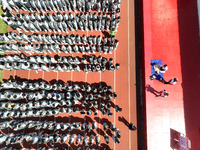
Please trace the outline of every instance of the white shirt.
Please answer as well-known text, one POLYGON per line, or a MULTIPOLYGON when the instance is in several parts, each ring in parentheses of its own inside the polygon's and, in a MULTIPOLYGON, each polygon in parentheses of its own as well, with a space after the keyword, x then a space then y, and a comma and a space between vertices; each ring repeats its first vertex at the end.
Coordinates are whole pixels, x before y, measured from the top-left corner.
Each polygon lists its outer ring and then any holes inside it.
MULTIPOLYGON (((3 90, 4 89, 14 88, 12 84, 13 83, 7 83, 9 82, 5 83, 2 83, 3 90)), ((2 96, 2 95, 1 94, 1 96, 2 96)))
POLYGON ((0 144, 3 144, 6 140, 8 136, 6 135, 1 135, 0 140, 0 144))

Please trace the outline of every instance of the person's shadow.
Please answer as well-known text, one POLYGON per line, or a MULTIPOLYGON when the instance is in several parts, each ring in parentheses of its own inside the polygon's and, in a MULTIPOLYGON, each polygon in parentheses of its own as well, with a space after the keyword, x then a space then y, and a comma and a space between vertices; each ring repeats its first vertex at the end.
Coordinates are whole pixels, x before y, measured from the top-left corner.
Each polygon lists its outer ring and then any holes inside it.
POLYGON ((154 89, 154 88, 149 85, 148 85, 145 87, 147 91, 155 95, 155 96, 159 96, 158 95, 159 92, 154 89))
POLYGON ((104 36, 109 37, 110 37, 110 36, 109 32, 108 32, 104 30, 102 33, 104 36))
POLYGON ((122 122, 128 127, 129 127, 129 122, 123 117, 118 117, 118 120, 122 122))

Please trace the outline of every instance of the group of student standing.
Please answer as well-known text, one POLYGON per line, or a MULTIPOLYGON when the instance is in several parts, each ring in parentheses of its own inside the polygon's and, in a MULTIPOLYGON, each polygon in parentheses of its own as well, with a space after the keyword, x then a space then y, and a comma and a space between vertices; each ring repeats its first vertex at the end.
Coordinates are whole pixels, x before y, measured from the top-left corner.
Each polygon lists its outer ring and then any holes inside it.
MULTIPOLYGON (((94 55, 78 58, 79 57, 65 57, 61 56, 62 52, 69 54, 76 53, 97 53, 112 54, 112 50, 116 50, 119 43, 115 36, 120 20, 120 8, 121 0, 27 0, 3 0, 2 3, 4 13, 0 18, 11 27, 14 31, 4 34, 0 34, 0 40, 5 42, 0 45, 0 52, 12 52, 21 54, 8 54, 0 56, 0 68, 8 70, 17 70, 54 71, 79 71, 82 69, 86 72, 98 72, 108 70, 113 71, 119 69, 119 63, 113 64, 113 60, 111 57, 109 60, 101 56, 97 57, 94 55), (68 35, 72 31, 79 31, 90 31, 97 30, 101 32, 105 31, 110 33, 109 37, 105 35, 103 38, 99 35, 68 35), (57 59, 47 55, 49 53, 59 53, 57 59), (32 56, 26 56, 23 52, 24 52, 32 56), (32 54, 46 54, 44 56, 32 54), (79 64, 83 64, 83 69, 79 64)), ((2 100, 7 102, 0 102, 0 109, 6 111, 0 113, 2 119, 7 119, 11 117, 15 118, 44 117, 55 116, 61 113, 76 113, 80 111, 81 115, 91 116, 93 110, 95 117, 100 110, 103 115, 112 116, 111 109, 113 106, 118 113, 123 109, 112 103, 111 99, 116 99, 117 95, 115 92, 111 92, 112 86, 101 86, 97 87, 88 85, 73 85, 61 84, 51 85, 45 82, 37 83, 39 82, 32 83, 25 81, 17 82, 12 80, 1 84, 1 94, 2 100), (17 100, 26 100, 26 103, 18 103, 17 100), (28 90, 28 93, 21 90, 28 90), (41 86, 45 89, 40 89, 41 86)), ((87 135, 91 129, 88 125, 82 124, 82 127, 78 122, 68 126, 68 129, 75 126, 79 129, 84 130, 88 130, 83 133, 77 134, 67 134, 63 135, 58 133, 44 134, 35 132, 31 133, 5 134, 0 134, 0 143, 5 145, 27 142, 34 144, 42 144, 51 143, 51 147, 56 143, 65 143, 74 144, 75 139, 78 146, 81 142, 88 149, 95 140, 97 146, 100 146, 100 139, 99 135, 87 135)), ((16 121, 11 121, 7 127, 12 127, 17 130, 25 129, 31 126, 36 128, 38 123, 42 126, 40 129, 46 128, 51 129, 58 129, 65 128, 64 124, 46 122, 42 123, 29 120, 24 122, 16 121)), ((104 132, 110 128, 114 133, 110 135, 103 133, 105 144, 109 144, 109 136, 111 136, 115 143, 120 143, 121 132, 112 124, 108 125, 104 122, 103 126, 104 132)), ((1 129, 8 122, 4 122, 0 124, 1 129)), ((39 146, 38 149, 46 149, 39 146)))
MULTIPOLYGON (((94 116, 98 116, 98 111, 101 111, 103 115, 112 116, 111 110, 112 104, 111 100, 117 98, 117 94, 114 92, 110 92, 113 90, 112 86, 91 84, 69 84, 62 82, 56 82, 52 84, 45 81, 27 80, 19 78, 13 79, 12 77, 8 80, 2 82, 0 87, 1 91, 0 98, 1 100, 0 105, 0 109, 5 111, 0 111, 1 119, 7 119, 11 117, 14 119, 17 118, 21 119, 25 118, 34 117, 42 117, 55 116, 61 113, 68 113, 68 114, 81 112, 79 113, 83 116, 91 116, 94 108, 94 116), (22 99, 29 102, 22 103, 22 99), (20 103, 16 102, 20 99, 20 103), (29 92, 23 92, 24 90, 29 92)), ((11 121, 6 121, 0 122, 0 129, 10 128, 15 131, 26 130, 24 129, 32 128, 36 130, 45 129, 57 131, 59 130, 64 131, 71 131, 76 129, 80 131, 78 135, 74 134, 54 134, 53 138, 51 138, 53 133, 48 135, 46 134, 29 133, 13 134, 9 135, 3 134, 0 135, 0 143, 8 145, 13 144, 28 142, 32 144, 38 143, 43 144, 50 143, 53 147, 53 144, 58 143, 65 143, 74 144, 74 140, 82 139, 76 144, 79 145, 82 141, 84 146, 91 146, 96 140, 96 145, 99 146, 101 140, 98 140, 99 136, 95 138, 93 134, 88 137, 87 133, 89 134, 93 130, 97 130, 97 123, 92 121, 92 126, 89 124, 77 122, 71 124, 67 123, 59 123, 52 121, 43 121, 45 122, 26 120, 28 121, 18 120, 13 120, 11 121), (84 130, 84 134, 80 132, 84 130)), ((107 145, 109 142, 109 136, 111 136, 115 143, 120 143, 119 138, 121 137, 121 133, 111 122, 109 126, 108 123, 103 123, 103 129, 106 133, 109 128, 115 133, 111 135, 104 133, 104 139, 107 145)), ((123 110, 117 105, 114 106, 117 113, 123 110)))

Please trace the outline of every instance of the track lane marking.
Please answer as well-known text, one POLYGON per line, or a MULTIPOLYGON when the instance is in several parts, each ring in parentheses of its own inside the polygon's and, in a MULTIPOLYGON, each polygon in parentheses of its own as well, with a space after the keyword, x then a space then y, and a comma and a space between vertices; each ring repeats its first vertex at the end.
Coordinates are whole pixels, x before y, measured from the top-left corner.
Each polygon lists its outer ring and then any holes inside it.
MULTIPOLYGON (((129 107, 128 105, 129 109, 129 124, 131 120, 130 105, 131 105, 130 100, 131 99, 130 94, 130 42, 129 39, 130 41, 129 27, 130 29, 129 25, 130 21, 129 20, 130 15, 129 12, 130 14, 129 9, 129 0, 128 1, 127 7, 127 11, 128 15, 127 13, 128 17, 128 99, 129 105, 128 103, 129 107)), ((129 129, 129 150, 131 150, 131 133, 129 129)))

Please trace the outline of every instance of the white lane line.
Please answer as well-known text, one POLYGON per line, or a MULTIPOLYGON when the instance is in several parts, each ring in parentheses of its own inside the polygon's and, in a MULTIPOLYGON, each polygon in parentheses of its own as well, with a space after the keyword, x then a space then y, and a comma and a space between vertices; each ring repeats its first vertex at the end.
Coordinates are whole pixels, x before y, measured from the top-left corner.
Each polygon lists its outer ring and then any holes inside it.
POLYGON ((73 71, 71 71, 71 83, 73 79, 73 71))
POLYGON ((42 73, 42 78, 44 81, 44 70, 42 73))
MULTIPOLYGON (((128 99, 129 105, 128 103, 129 107, 128 105, 129 109, 129 124, 131 120, 130 105, 131 105, 130 102, 131 97, 130 96, 130 92, 131 94, 130 89, 130 45, 129 41, 130 43, 129 39, 130 41, 129 28, 129 22, 130 24, 129 17, 129 0, 128 0, 127 9, 128 15, 127 13, 128 17, 127 15, 128 19, 128 99)), ((131 150, 131 133, 129 129, 129 150, 131 150)))
POLYGON ((28 81, 30 78, 30 70, 28 70, 28 81))
POLYGON ((99 72, 100 74, 100 81, 101 83, 102 79, 101 71, 99 72))
MULTIPOLYGON (((13 77, 17 76, 16 75, 16 70, 14 70, 14 74, 13 77)), ((29 69, 29 71, 30 71, 30 70, 29 69)))
MULTIPOLYGON (((116 92, 116 70, 114 70, 114 92, 116 92)), ((115 108, 113 109, 114 115, 114 124, 116 128, 116 113, 115 108)), ((114 50, 114 60, 113 62, 115 65, 116 61, 116 50, 114 50)), ((116 150, 116 145, 114 141, 114 150, 116 150)), ((114 108, 116 104, 116 103, 115 99, 114 102, 114 108)))

